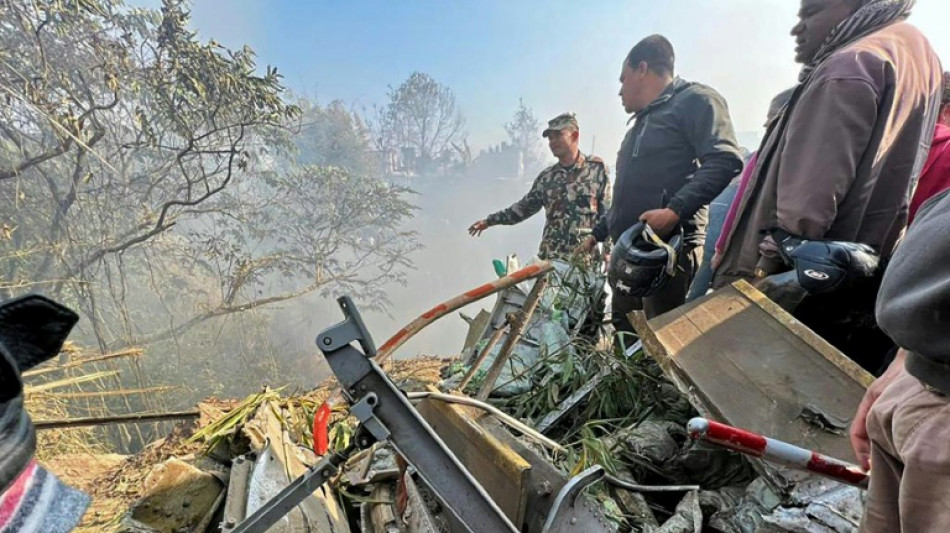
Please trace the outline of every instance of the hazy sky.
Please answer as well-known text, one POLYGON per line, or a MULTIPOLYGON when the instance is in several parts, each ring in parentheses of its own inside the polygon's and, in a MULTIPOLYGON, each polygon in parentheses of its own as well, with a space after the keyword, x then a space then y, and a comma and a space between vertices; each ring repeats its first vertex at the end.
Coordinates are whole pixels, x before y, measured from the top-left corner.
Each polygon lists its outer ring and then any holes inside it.
MULTIPOLYGON (((466 120, 472 146, 477 149, 505 139, 504 125, 522 96, 540 119, 546 120, 565 110, 577 111, 582 131, 582 149, 588 152, 596 136, 595 152, 612 163, 625 129, 626 118, 617 98, 619 70, 626 53, 641 37, 658 32, 670 38, 677 52, 677 72, 686 79, 704 82, 720 91, 730 104, 737 131, 758 131, 771 97, 794 83, 798 68, 792 60, 794 43, 788 32, 795 22, 798 0, 593 0, 582 2, 558 0, 539 2, 503 0, 440 1, 434 0, 354 0, 343 2, 312 0, 194 0, 193 23, 203 37, 213 37, 232 48, 247 43, 258 53, 260 64, 277 65, 291 88, 326 101, 339 98, 356 107, 383 102, 387 85, 397 85, 415 70, 426 72, 455 91, 466 120)), ((911 20, 929 36, 937 52, 950 64, 950 3, 946 0, 919 0, 911 20)), ((157 0, 139 0, 133 4, 153 4, 157 0)))

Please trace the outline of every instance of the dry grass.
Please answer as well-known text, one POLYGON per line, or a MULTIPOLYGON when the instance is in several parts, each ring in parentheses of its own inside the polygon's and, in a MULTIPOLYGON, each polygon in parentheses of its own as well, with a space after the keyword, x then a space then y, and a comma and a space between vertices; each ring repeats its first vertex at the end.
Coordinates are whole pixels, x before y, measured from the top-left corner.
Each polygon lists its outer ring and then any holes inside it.
MULTIPOLYGON (((98 454, 107 453, 109 449, 95 429, 91 428, 76 428, 72 429, 56 429, 37 432, 37 459, 42 462, 51 460, 63 455, 84 453, 89 454, 98 454)), ((71 415, 68 406, 68 402, 54 395, 38 393, 26 395, 25 400, 26 410, 34 420, 43 420, 67 418, 71 415)))
MULTIPOLYGON (((137 359, 144 353, 137 348, 109 354, 90 353, 71 343, 65 343, 60 357, 24 373, 24 395, 26 410, 36 421, 82 417, 103 417, 115 414, 158 409, 164 402, 164 395, 172 390, 168 387, 155 387, 143 382, 137 359)), ((37 457, 41 460, 52 460, 64 454, 88 453, 97 454, 131 448, 149 441, 149 430, 154 432, 165 426, 118 426, 83 427, 40 431, 38 435, 37 457)))
MULTIPOLYGON (((108 533, 119 531, 122 518, 134 502, 143 496, 144 480, 153 467, 173 457, 188 459, 222 444, 233 450, 242 425, 263 405, 275 405, 278 417, 287 426, 295 440, 302 445, 312 446, 311 429, 313 412, 336 390, 336 382, 331 378, 309 393, 288 397, 281 397, 278 391, 265 389, 242 400, 225 400, 209 399, 198 406, 202 414, 198 421, 180 424, 166 437, 149 445, 141 452, 107 468, 94 476, 77 475, 79 470, 74 461, 49 458, 44 463, 67 482, 85 490, 93 497, 93 503, 76 532, 81 533, 108 533)), ((431 357, 396 361, 389 373, 394 381, 408 389, 420 389, 440 381, 440 371, 450 361, 431 357)), ((94 438, 92 443, 72 444, 59 448, 60 453, 76 453, 83 446, 95 447, 94 438)), ((344 411, 335 416, 336 434, 344 434, 344 411)), ((73 436, 83 434, 82 429, 61 432, 73 436)), ((98 464, 95 457, 72 455, 98 464)), ((61 416, 60 412, 46 411, 43 416, 61 416)), ((51 435, 56 432, 41 432, 41 438, 51 435)))

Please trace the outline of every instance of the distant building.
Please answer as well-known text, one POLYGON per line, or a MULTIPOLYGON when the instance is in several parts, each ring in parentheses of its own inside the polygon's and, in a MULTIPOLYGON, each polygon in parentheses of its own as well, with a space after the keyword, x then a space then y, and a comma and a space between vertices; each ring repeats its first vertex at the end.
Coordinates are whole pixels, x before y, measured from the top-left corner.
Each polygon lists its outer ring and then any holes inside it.
POLYGON ((524 159, 522 152, 506 142, 500 144, 481 151, 474 159, 472 168, 470 173, 476 176, 488 178, 506 177, 520 179, 524 177, 523 163, 524 159))

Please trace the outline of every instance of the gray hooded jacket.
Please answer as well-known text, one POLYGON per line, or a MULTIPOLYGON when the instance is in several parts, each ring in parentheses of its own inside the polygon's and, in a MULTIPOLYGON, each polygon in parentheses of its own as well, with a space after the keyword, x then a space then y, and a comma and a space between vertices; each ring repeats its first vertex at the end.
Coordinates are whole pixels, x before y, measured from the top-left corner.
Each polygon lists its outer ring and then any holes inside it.
POLYGON ((913 376, 946 394, 950 394, 950 240, 947 235, 950 228, 950 191, 945 191, 924 204, 904 239, 893 256, 884 277, 877 303, 877 319, 882 329, 900 346, 909 351, 905 369, 913 376))

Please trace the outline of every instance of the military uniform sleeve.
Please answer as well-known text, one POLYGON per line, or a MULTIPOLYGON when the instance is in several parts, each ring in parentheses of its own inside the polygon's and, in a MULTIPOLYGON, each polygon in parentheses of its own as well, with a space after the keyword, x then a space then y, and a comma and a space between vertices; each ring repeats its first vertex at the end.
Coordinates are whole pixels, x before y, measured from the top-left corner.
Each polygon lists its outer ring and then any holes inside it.
POLYGON ((741 171, 743 166, 734 129, 725 99, 713 90, 696 93, 682 103, 682 109, 679 114, 685 136, 701 166, 692 177, 674 196, 667 206, 682 219, 690 218, 701 208, 716 198, 741 171))
POLYGON ((605 164, 602 164, 603 169, 599 176, 597 195, 597 217, 592 231, 596 239, 600 242, 605 240, 608 234, 607 221, 607 213, 611 203, 611 188, 609 176, 609 170, 605 164))
POLYGON ((543 172, 534 182, 529 192, 520 200, 509 207, 488 216, 487 221, 489 225, 512 225, 517 224, 536 214, 543 206, 543 176, 543 172))

